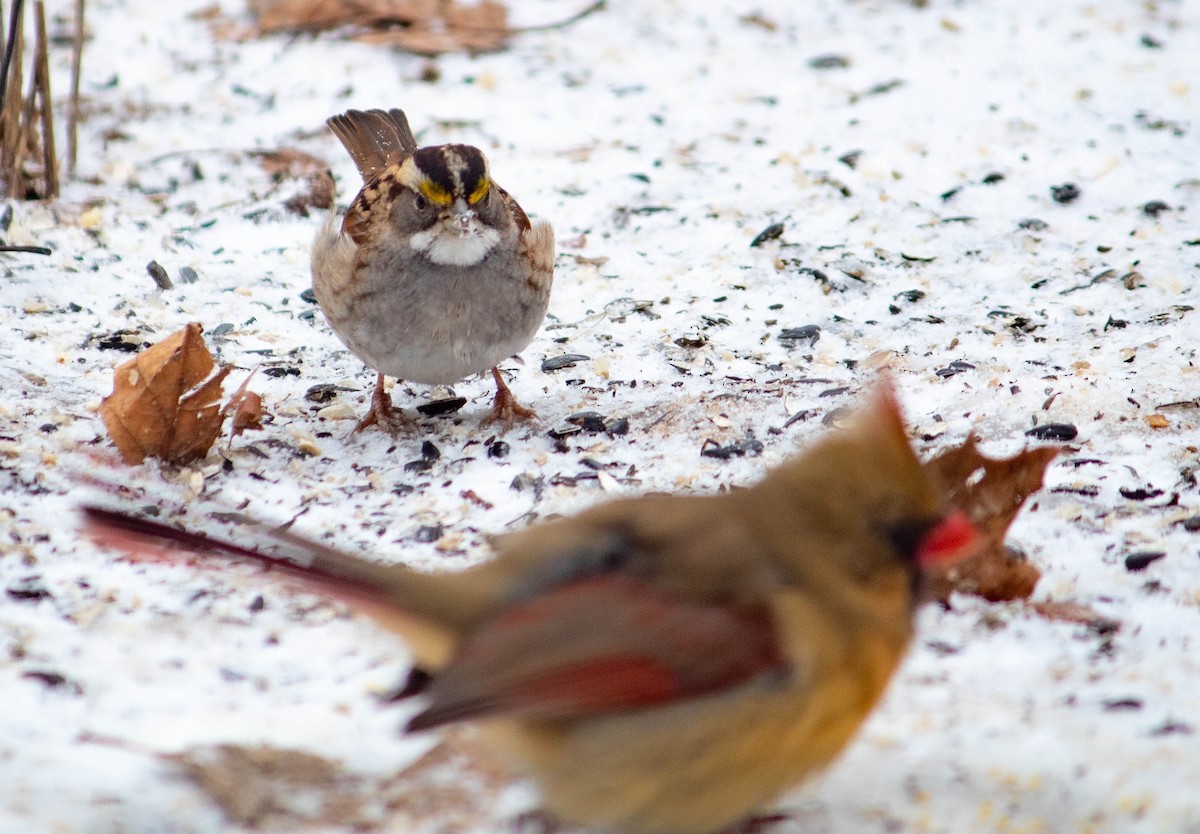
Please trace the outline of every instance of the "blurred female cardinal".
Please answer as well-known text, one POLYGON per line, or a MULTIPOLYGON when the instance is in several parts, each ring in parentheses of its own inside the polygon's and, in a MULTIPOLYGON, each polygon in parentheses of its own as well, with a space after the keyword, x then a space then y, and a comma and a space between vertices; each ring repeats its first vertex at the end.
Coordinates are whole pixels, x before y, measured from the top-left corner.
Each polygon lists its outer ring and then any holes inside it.
POLYGON ((499 539, 495 559, 463 572, 430 575, 364 560, 287 532, 272 533, 278 557, 95 507, 85 511, 92 536, 130 551, 165 541, 190 550, 248 557, 277 567, 358 606, 409 641, 422 673, 413 675, 426 705, 406 729, 422 730, 464 720, 477 722, 485 738, 539 783, 546 808, 566 820, 633 834, 713 832, 740 821, 832 761, 880 697, 913 635, 913 611, 923 569, 967 555, 979 534, 963 514, 950 511, 908 443, 891 389, 884 386, 850 426, 831 434, 751 488, 717 496, 658 496, 619 500, 499 539))

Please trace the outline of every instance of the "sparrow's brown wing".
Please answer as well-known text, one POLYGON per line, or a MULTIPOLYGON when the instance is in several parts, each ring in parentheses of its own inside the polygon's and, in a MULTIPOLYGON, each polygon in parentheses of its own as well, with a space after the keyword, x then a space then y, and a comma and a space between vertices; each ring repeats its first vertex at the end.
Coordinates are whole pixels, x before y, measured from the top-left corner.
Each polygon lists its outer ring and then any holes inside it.
POLYGON ((766 610, 676 599, 641 580, 613 573, 578 579, 508 608, 479 624, 447 666, 437 671, 425 693, 430 705, 410 722, 407 729, 418 730, 466 719, 511 715, 527 718, 569 718, 651 707, 729 688, 758 675, 784 668, 773 624, 766 610))
POLYGON ((527 215, 521 207, 508 192, 493 181, 490 185, 495 191, 511 212, 520 234, 528 232, 531 227, 531 223, 527 215))
POLYGON ((395 169, 388 169, 366 183, 349 206, 343 219, 342 232, 350 237, 356 245, 361 246, 371 238, 370 229, 374 224, 385 224, 389 222, 388 209, 389 203, 382 198, 383 193, 392 192, 397 188, 395 177, 396 173, 395 169))
POLYGON ((387 168, 401 162, 419 147, 402 110, 396 109, 387 110, 374 109, 368 111, 350 110, 327 120, 327 124, 341 142, 354 161, 365 183, 371 181, 387 168))

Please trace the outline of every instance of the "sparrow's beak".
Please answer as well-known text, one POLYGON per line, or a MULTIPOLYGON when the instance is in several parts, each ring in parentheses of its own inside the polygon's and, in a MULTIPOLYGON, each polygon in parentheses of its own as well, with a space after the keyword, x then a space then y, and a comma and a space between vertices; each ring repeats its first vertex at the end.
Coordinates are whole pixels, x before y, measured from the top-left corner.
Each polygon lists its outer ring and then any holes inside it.
POLYGON ((451 226, 456 228, 457 231, 464 236, 470 233, 472 222, 477 217, 477 212, 469 206, 466 200, 459 198, 454 203, 450 210, 450 216, 448 219, 451 226))

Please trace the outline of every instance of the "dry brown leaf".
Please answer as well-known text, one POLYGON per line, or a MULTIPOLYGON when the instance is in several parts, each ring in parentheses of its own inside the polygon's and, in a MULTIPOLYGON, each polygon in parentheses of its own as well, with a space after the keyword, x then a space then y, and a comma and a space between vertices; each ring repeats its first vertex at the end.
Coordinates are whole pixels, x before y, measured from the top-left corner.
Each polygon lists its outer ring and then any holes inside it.
POLYGON ((1090 607, 1081 603, 1066 601, 1041 601, 1032 604, 1032 608, 1040 615, 1050 620, 1074 623, 1086 626, 1095 633, 1106 634, 1119 630, 1121 621, 1101 614, 1090 607))
POLYGON ((283 147, 275 150, 254 152, 264 170, 278 182, 288 178, 305 180, 308 188, 297 193, 284 202, 285 209, 307 218, 310 208, 327 210, 333 207, 335 198, 335 184, 326 161, 316 156, 294 148, 283 147))
POLYGON ((444 733, 439 742, 415 762, 379 786, 379 794, 387 806, 389 822, 409 821, 414 828, 419 823, 438 822, 438 831, 503 830, 507 827, 497 814, 500 795, 511 782, 511 775, 489 750, 476 743, 471 729, 456 729, 444 733))
POLYGON ((362 42, 397 46, 420 55, 432 56, 455 51, 486 52, 502 49, 511 32, 507 23, 507 9, 501 3, 489 0, 470 5, 459 4, 451 0, 438 4, 442 7, 435 16, 417 20, 407 27, 392 27, 365 32, 356 38, 362 42))
POLYGON ((248 386, 254 374, 253 370, 230 398, 223 410, 224 414, 232 413, 230 440, 234 439, 247 430, 263 430, 262 420, 266 414, 261 397, 258 393, 248 390, 248 386))
POLYGON ((951 504, 962 510, 981 531, 983 540, 978 551, 963 562, 930 572, 928 590, 933 598, 945 602, 953 591, 975 594, 993 602, 1026 598, 1032 593, 1041 573, 1017 552, 1005 546, 1004 541, 1008 528, 1029 495, 1041 488, 1046 467, 1058 453, 1057 449, 1044 447, 1026 450, 1008 459, 990 459, 978 451, 976 437, 970 436, 962 445, 938 454, 926 464, 941 485, 951 504))
POLYGON ((478 52, 500 49, 511 32, 507 22, 507 8, 496 0, 483 0, 478 3, 460 3, 455 0, 248 0, 249 8, 257 19, 259 31, 264 34, 285 31, 319 32, 342 27, 353 27, 359 40, 375 43, 393 44, 420 54, 432 55, 463 50, 478 52))
POLYGON ((242 391, 227 403, 226 409, 232 408, 231 438, 235 438, 247 430, 263 430, 262 422, 265 412, 261 397, 258 393, 250 391, 242 391))
POLYGON ((300 177, 328 171, 329 163, 314 155, 295 148, 282 147, 271 151, 255 151, 251 154, 258 158, 260 164, 265 171, 278 179, 286 177, 300 177))
POLYGON ((346 25, 369 25, 373 22, 388 19, 389 15, 401 19, 405 12, 418 13, 424 7, 436 5, 436 0, 248 0, 249 9, 257 19, 260 33, 269 33, 288 31, 320 32, 346 25))
POLYGON ((1029 598, 1041 576, 1040 570, 1026 560, 1023 554, 1001 545, 997 548, 986 543, 983 549, 959 564, 930 571, 928 579, 928 591, 932 598, 945 603, 954 590, 979 596, 991 602, 998 602, 1029 598))
POLYGON ((160 457, 167 462, 183 464, 204 457, 220 433, 226 411, 218 405, 223 392, 223 381, 232 368, 228 366, 222 368, 202 385, 180 399, 165 451, 160 457))
POLYGON ((215 2, 195 10, 188 14, 188 18, 193 20, 208 21, 215 20, 221 16, 221 5, 215 2))
POLYGON ((284 202, 284 207, 293 213, 303 217, 308 217, 310 208, 326 210, 333 208, 336 190, 333 178, 329 171, 323 171, 309 175, 307 189, 298 192, 284 202))
POLYGON ((192 323, 116 368, 113 393, 101 401, 100 412, 104 424, 126 463, 139 464, 148 456, 174 463, 185 463, 203 456, 219 435, 224 415, 219 403, 223 381, 230 368, 224 368, 213 374, 215 363, 203 341, 201 324, 192 323))
POLYGON ((226 744, 192 749, 166 757, 178 764, 189 779, 218 805, 231 822, 252 827, 268 825, 282 830, 336 825, 351 830, 369 830, 379 825, 381 812, 360 777, 345 771, 339 763, 303 751, 265 746, 242 746, 226 744))
POLYGON ((497 813, 498 799, 512 780, 507 770, 470 738, 469 731, 451 730, 418 761, 388 776, 370 777, 346 770, 342 764, 304 751, 260 745, 244 746, 229 744, 193 748, 180 753, 161 756, 181 768, 184 774, 221 809, 230 822, 253 828, 287 831, 343 829, 364 832, 378 830, 386 824, 387 830, 430 829, 439 831, 504 830, 509 822, 497 813))

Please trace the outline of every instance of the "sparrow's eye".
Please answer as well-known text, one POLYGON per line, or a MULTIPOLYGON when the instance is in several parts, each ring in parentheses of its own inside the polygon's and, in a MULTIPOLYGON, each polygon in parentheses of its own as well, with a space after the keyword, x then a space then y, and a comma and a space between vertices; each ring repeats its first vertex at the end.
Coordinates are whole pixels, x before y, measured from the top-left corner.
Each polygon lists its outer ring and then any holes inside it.
POLYGON ((416 194, 414 200, 414 206, 418 211, 422 211, 426 209, 428 205, 428 201, 422 194, 416 194))

